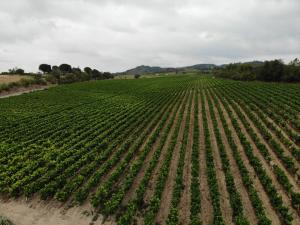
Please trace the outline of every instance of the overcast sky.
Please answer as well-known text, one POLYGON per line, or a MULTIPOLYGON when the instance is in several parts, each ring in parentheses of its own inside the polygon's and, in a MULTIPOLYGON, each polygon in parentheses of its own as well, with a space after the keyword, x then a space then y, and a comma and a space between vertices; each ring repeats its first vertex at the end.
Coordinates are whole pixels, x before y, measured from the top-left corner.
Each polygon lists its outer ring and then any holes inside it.
POLYGON ((66 63, 81 67, 90 66, 103 71, 119 71, 140 65, 175 66, 181 66, 202 63, 214 63, 218 64, 259 59, 267 59, 280 58, 287 61, 300 56, 300 0, 148 0, 0 0, 0 72, 16 66, 23 68, 27 71, 37 71, 39 63, 48 63, 52 65, 66 63))

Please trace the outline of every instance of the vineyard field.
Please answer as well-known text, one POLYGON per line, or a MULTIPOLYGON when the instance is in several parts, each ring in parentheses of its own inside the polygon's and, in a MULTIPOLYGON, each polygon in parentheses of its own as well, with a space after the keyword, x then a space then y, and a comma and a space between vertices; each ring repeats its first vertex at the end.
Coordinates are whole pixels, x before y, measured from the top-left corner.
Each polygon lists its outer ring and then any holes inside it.
MULTIPOLYGON (((17 205, 21 202, 32 206, 35 202, 62 211, 71 208, 89 208, 93 216, 87 224, 109 224, 128 225, 132 224, 161 225, 236 224, 240 225, 255 224, 265 225, 272 224, 295 225, 300 224, 300 84, 294 84, 232 81, 205 75, 188 74, 180 76, 164 76, 155 78, 104 80, 61 85, 45 90, 8 98, 0 99, 0 215, 7 217, 17 225, 44 224, 29 214, 19 214, 17 205), (17 206, 7 208, 8 203, 17 206)), ((54 221, 48 225, 57 225, 54 221)), ((75 223, 68 221, 66 225, 75 223)), ((85 223, 77 221, 80 225, 85 223)))

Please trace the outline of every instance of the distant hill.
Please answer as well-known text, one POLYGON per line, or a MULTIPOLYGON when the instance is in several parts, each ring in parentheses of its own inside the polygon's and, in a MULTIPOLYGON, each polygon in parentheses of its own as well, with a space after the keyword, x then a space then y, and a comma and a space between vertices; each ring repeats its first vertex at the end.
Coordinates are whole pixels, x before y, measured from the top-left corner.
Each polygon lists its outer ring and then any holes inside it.
POLYGON ((207 70, 212 69, 217 67, 217 65, 213 64, 196 64, 196 65, 184 67, 179 68, 182 69, 188 69, 203 70, 207 70))
POLYGON ((212 64, 197 64, 197 65, 182 67, 170 67, 166 68, 155 66, 148 66, 142 65, 132 69, 125 71, 119 74, 130 74, 128 75, 143 74, 158 73, 171 72, 180 71, 192 69, 197 70, 206 70, 211 69, 217 67, 216 65, 212 64))
MULTIPOLYGON (((218 65, 212 64, 196 64, 196 65, 181 67, 167 67, 167 68, 155 66, 150 66, 142 65, 117 74, 125 74, 129 75, 142 74, 148 74, 159 73, 172 72, 190 70, 194 70, 205 71, 220 67, 224 67, 229 64, 218 65)), ((249 62, 239 62, 236 64, 249 64, 255 67, 263 65, 263 61, 251 61, 249 62)))
POLYGON ((133 75, 138 74, 143 74, 156 73, 171 72, 175 72, 176 70, 176 68, 165 68, 154 66, 156 67, 154 67, 142 65, 135 68, 128 70, 122 73, 127 74, 133 75))

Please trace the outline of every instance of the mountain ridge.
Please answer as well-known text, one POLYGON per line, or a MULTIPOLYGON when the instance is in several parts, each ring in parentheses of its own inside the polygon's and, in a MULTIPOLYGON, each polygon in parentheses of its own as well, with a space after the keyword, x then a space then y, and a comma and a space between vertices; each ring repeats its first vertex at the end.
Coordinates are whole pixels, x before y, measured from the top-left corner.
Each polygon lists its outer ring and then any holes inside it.
MULTIPOLYGON (((192 70, 207 71, 215 68, 222 67, 223 67, 229 64, 226 64, 218 65, 210 63, 205 63, 201 64, 196 64, 191 66, 177 67, 165 67, 155 66, 141 65, 131 69, 125 70, 127 71, 116 73, 119 74, 125 74, 129 75, 144 74, 158 73, 171 72, 177 72, 187 70, 192 70)), ((236 64, 250 64, 253 66, 258 66, 262 64, 264 62, 260 61, 256 61, 233 63, 236 64)))

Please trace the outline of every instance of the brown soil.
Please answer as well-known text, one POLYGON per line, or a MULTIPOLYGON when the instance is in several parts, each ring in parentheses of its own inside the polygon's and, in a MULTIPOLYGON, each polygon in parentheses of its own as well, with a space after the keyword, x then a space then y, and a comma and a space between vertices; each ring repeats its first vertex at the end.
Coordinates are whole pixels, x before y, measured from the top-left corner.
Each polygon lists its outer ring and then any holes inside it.
POLYGON ((193 137, 194 131, 193 133, 194 125, 194 113, 195 101, 195 97, 193 97, 190 119, 189 124, 189 132, 188 139, 185 156, 184 163, 185 161, 183 173, 184 185, 184 189, 182 193, 182 195, 179 206, 179 213, 181 221, 180 220, 181 224, 188 224, 189 222, 190 215, 191 197, 191 191, 190 193, 191 187, 191 159, 192 155, 193 137))
MULTIPOLYGON (((291 139, 284 129, 273 120, 266 114, 262 111, 261 111, 266 117, 267 120, 272 123, 275 128, 281 131, 282 135, 287 139, 292 142, 293 146, 297 147, 295 146, 297 146, 295 142, 291 139)), ((254 110, 253 112, 255 113, 254 110)))
MULTIPOLYGON (((99 182, 98 187, 107 181, 118 165, 119 164, 115 165, 107 172, 107 173, 103 175, 99 182)), ((154 128, 146 139, 143 143, 139 150, 142 149, 143 149, 151 135, 153 134, 154 130, 158 127, 158 123, 157 123, 154 128)), ((116 150, 118 149, 120 145, 119 145, 113 149, 111 154, 108 158, 107 161, 112 159, 116 150)), ((90 190, 89 195, 90 196, 96 192, 97 188, 97 187, 95 187, 90 190)), ((67 203, 68 204, 72 204, 74 195, 71 195, 68 200, 67 203)), ((127 151, 125 154, 124 152, 119 161, 120 162, 122 162, 125 158, 127 154, 127 151)), ((121 181, 119 180, 118 182, 114 183, 114 189, 121 181)), ((149 129, 150 124, 147 124, 145 130, 148 129, 149 129)), ((100 165, 99 165, 95 171, 95 172, 99 169, 100 169, 102 164, 100 165)), ((125 176, 124 175, 121 179, 121 180, 125 178, 125 176)), ((79 173, 82 168, 76 172, 79 173)), ((86 201, 89 199, 88 197, 86 201)), ((130 165, 130 164, 131 163, 127 164, 130 165)))
MULTIPOLYGON (((293 217, 296 224, 300 224, 300 219, 298 214, 296 210, 293 209, 290 199, 288 195, 279 183, 277 179, 275 174, 273 172, 271 166, 266 162, 253 141, 247 132, 242 123, 235 113, 233 114, 238 118, 238 122, 243 132, 247 139, 250 143, 253 149, 253 154, 254 152, 255 156, 259 158, 262 164, 268 175, 272 180, 273 185, 274 185, 278 192, 280 196, 282 196, 283 203, 290 208, 290 211, 293 212, 293 217)), ((267 144, 266 144, 258 130, 254 129, 256 128, 245 114, 244 115, 250 124, 250 125, 256 132, 261 141, 269 148, 267 144)), ((280 160, 279 160, 273 152, 269 149, 272 159, 272 163, 275 163, 276 165, 281 166, 280 160)), ((290 180, 291 184, 293 184, 293 180, 291 176, 286 171, 286 174, 290 180)), ((233 109, 230 104, 231 109, 233 110, 233 109)), ((293 188, 297 188, 297 184, 296 186, 293 188)), ((284 169, 283 166, 282 169, 284 169)))
POLYGON ((230 118, 221 102, 220 101, 220 106, 223 112, 223 113, 228 125, 232 132, 233 138, 235 142, 239 149, 240 154, 245 166, 249 172, 249 176, 250 176, 257 191, 257 193, 260 198, 261 199, 266 212, 266 215, 271 219, 272 223, 277 225, 281 224, 281 223, 269 200, 268 196, 264 190, 264 189, 259 180, 254 170, 250 164, 246 155, 243 148, 238 136, 237 135, 233 126, 230 118))
POLYGON ((169 170, 168 179, 167 177, 166 185, 162 194, 161 203, 160 208, 157 214, 156 219, 157 224, 165 224, 165 222, 168 216, 170 209, 172 197, 173 189, 174 186, 177 169, 178 162, 180 153, 180 149, 182 144, 184 132, 185 124, 187 122, 186 119, 188 111, 188 104, 186 104, 182 121, 180 125, 179 133, 178 134, 176 144, 174 149, 173 152, 171 163, 169 170))
MULTIPOLYGON (((154 132, 158 126, 159 122, 155 125, 155 126, 153 130, 148 135, 144 141, 141 146, 133 157, 128 164, 129 166, 139 154, 144 147, 145 147, 151 136, 154 132)), ((115 170, 119 163, 118 163, 112 167, 108 173, 104 174, 103 178, 102 178, 100 183, 98 186, 98 187, 102 184, 106 182, 111 176, 111 175, 115 170)), ((125 174, 124 176, 120 176, 122 177, 117 181, 116 180, 112 188, 116 189, 124 180, 126 178, 126 171, 129 169, 128 165, 123 174, 125 174)), ((126 158, 127 152, 122 155, 120 160, 118 161, 121 162, 126 158)), ((91 192, 90 190, 90 195, 91 195, 96 192, 96 188, 94 188, 91 192)), ((149 129, 150 125, 149 123, 145 129, 145 130, 149 129)), ((111 158, 114 156, 112 155, 109 157, 111 158)), ((130 199, 126 199, 127 202, 130 199)), ((134 195, 134 190, 133 193, 134 195)))
POLYGON ((247 191, 244 185, 243 184, 242 178, 237 165, 230 149, 231 149, 230 145, 229 144, 220 118, 217 110, 215 106, 214 105, 214 109, 219 129, 225 148, 231 167, 231 171, 234 178, 235 184, 237 189, 240 194, 242 202, 244 209, 244 213, 245 215, 251 223, 257 224, 257 220, 254 209, 253 208, 247 191))
MULTIPOLYGON (((102 184, 106 181, 107 181, 110 176, 113 172, 117 166, 119 164, 115 165, 105 174, 103 176, 101 179, 100 184, 102 184)), ((148 141, 151 136, 159 125, 159 121, 154 127, 148 136, 139 149, 139 151, 144 148, 148 141)), ((115 151, 119 148, 121 144, 118 144, 112 151, 112 152, 108 158, 107 161, 111 159, 112 159, 115 154, 115 151)), ((125 158, 127 154, 127 151, 125 154, 124 152, 119 161, 120 162, 122 162, 125 158)), ((144 129, 144 131, 149 129, 151 124, 151 121, 148 125, 147 123, 146 126, 144 129)), ((91 195, 96 191, 95 189, 97 188, 93 188, 90 192, 90 196, 91 195)), ((101 169, 102 164, 100 165, 99 165, 95 171, 97 171, 100 167, 101 169)), ((160 111, 165 110, 167 110, 166 107, 165 107, 160 110, 160 111)), ((114 184, 118 186, 118 182, 114 184)), ((172 113, 174 110, 175 109, 172 109, 172 113)), ((73 200, 71 195, 70 199, 72 199, 73 200)), ((169 106, 169 108, 171 107, 173 106, 169 106)), ((136 157, 137 155, 133 156, 136 157)), ((130 164, 129 162, 128 166, 130 164)), ((125 176, 122 177, 125 178, 125 176)), ((169 117, 168 120, 170 119, 169 117)), ((80 172, 79 170, 78 173, 80 172)))
POLYGON ((160 169, 164 161, 168 147, 169 144, 171 140, 171 138, 174 132, 177 121, 178 121, 179 113, 182 107, 184 107, 185 103, 185 101, 183 101, 183 102, 176 114, 174 122, 172 125, 165 142, 158 162, 155 169, 154 170, 148 186, 145 193, 144 201, 148 204, 150 200, 154 193, 154 190, 157 178, 160 173, 160 169))
MULTIPOLYGON (((24 199, 19 198, 18 200, 10 199, 12 200, 0 200, 0 214, 11 220, 14 224, 19 225, 89 225, 92 220, 94 213, 93 209, 87 206, 75 207, 71 208, 67 210, 57 203, 52 201, 50 202, 41 201, 36 198, 29 201, 23 198, 24 199)), ((100 214, 98 218, 94 223, 96 225, 102 224, 103 217, 100 214)), ((107 225, 110 223, 103 223, 107 225)))
MULTIPOLYGON (((289 129, 295 133, 298 133, 299 135, 300 130, 296 129, 298 128, 294 126, 296 125, 292 124, 292 122, 288 121, 286 124, 286 125, 288 128, 289 129)), ((298 118, 300 116, 299 114, 298 118)))
MULTIPOLYGON (((275 163, 277 165, 283 170, 289 179, 290 182, 293 186, 295 190, 295 191, 300 192, 299 187, 297 183, 297 179, 296 175, 294 176, 291 175, 286 169, 280 160, 269 145, 265 140, 258 129, 246 114, 241 107, 237 104, 236 104, 245 117, 247 121, 250 125, 250 127, 254 130, 261 142, 265 145, 269 152, 271 157, 271 164, 275 163)), ((257 152, 259 152, 251 138, 246 132, 245 134, 248 138, 253 146, 257 152)), ((273 134, 272 137, 275 138, 276 141, 280 143, 279 141, 273 134)), ((258 155, 261 155, 261 161, 265 162, 265 160, 263 160, 263 156, 260 154, 258 155)), ((264 164, 267 165, 267 162, 264 164)), ((286 153, 288 152, 287 150, 286 153)))
MULTIPOLYGON (((127 193, 122 203, 124 205, 126 205, 129 201, 129 200, 134 198, 135 194, 136 189, 137 191, 138 186, 142 180, 147 169, 148 168, 156 149, 157 149, 158 146, 161 139, 161 135, 159 135, 159 136, 155 141, 151 150, 145 160, 141 169, 135 179, 130 190, 127 193)), ((171 117, 174 113, 175 109, 173 108, 171 111, 170 115, 162 129, 161 133, 164 133, 165 130, 167 125, 170 121, 171 117)), ((169 106, 172 107, 174 106, 169 106)))
POLYGON ((204 132, 202 114, 201 105, 202 103, 199 97, 199 104, 198 108, 199 114, 199 133, 200 135, 199 146, 200 176, 199 180, 200 182, 201 202, 201 217, 203 224, 212 224, 213 222, 213 210, 212 203, 210 195, 209 187, 208 186, 207 175, 206 170, 207 172, 206 161, 205 145, 204 132))
POLYGON ((220 195, 220 199, 221 211, 223 216, 226 223, 227 224, 233 224, 232 221, 232 211, 229 199, 229 195, 227 191, 226 186, 225 176, 222 168, 222 164, 218 151, 219 151, 214 131, 210 113, 207 100, 206 101, 205 105, 206 111, 209 131, 211 140, 211 144, 213 155, 218 184, 220 195))
MULTIPOLYGON (((285 150, 285 154, 293 159, 294 157, 291 153, 279 139, 276 135, 272 130, 267 128, 265 125, 262 120, 259 119, 262 124, 266 127, 270 133, 272 138, 278 143, 283 150, 285 150)), ((272 148, 264 139, 260 132, 259 132, 258 128, 255 127, 254 123, 252 123, 250 118, 246 115, 245 111, 241 108, 239 104, 235 102, 236 104, 245 116, 250 124, 252 128, 253 128, 260 138, 261 139, 262 139, 264 144, 266 145, 269 150, 269 152, 272 148)), ((296 168, 300 169, 300 165, 298 161, 294 160, 294 161, 296 168)), ((270 118, 269 121, 270 121, 276 126, 272 120, 270 118)), ((255 115, 259 118, 256 113, 252 111, 255 115)), ((295 180, 299 179, 296 177, 294 177, 295 180)), ((276 157, 275 153, 271 155, 273 155, 276 157)), ((285 133, 282 130, 283 134, 285 133)), ((274 152, 272 151, 271 151, 272 153, 274 152)), ((287 171, 286 171, 287 173, 289 172, 287 171)))

